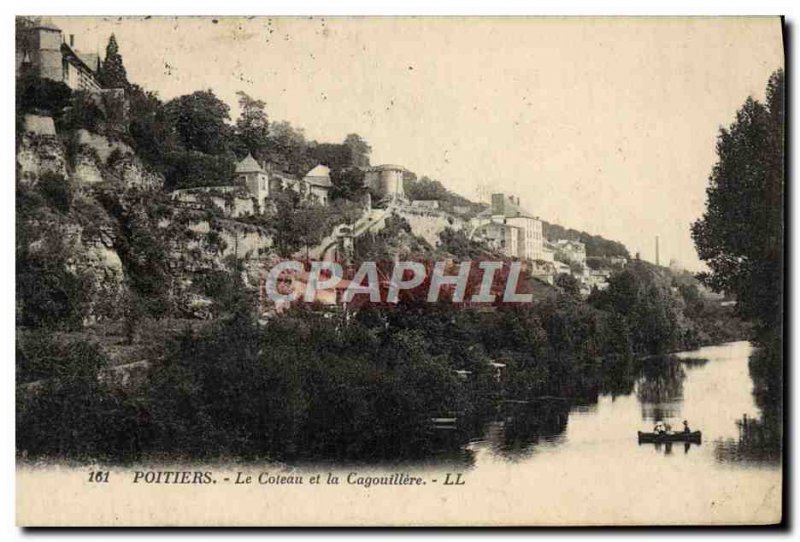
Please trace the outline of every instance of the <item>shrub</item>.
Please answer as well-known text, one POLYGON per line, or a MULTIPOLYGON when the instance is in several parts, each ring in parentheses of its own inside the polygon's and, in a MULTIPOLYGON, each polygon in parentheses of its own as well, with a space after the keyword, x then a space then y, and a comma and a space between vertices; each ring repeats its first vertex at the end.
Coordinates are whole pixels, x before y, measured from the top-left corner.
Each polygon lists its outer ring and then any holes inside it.
POLYGON ((57 121, 57 128, 59 132, 64 133, 72 132, 81 129, 85 129, 91 132, 97 133, 101 133, 105 132, 106 116, 102 103, 97 96, 84 91, 79 91, 74 93, 63 115, 57 121))
POLYGON ((49 205, 60 212, 65 213, 69 212, 73 200, 74 194, 73 188, 71 182, 66 178, 59 174, 48 172, 39 178, 38 189, 49 205))
POLYGON ((31 388, 21 387, 17 389, 17 421, 16 444, 18 452, 30 458, 45 456, 52 458, 68 458, 89 461, 104 459, 124 460, 138 456, 148 431, 146 414, 137 401, 122 390, 98 380, 98 371, 108 362, 95 345, 81 341, 61 343, 43 334, 35 334, 18 343, 18 367, 28 379, 38 377, 47 378, 39 386, 31 388))
POLYGON ((69 104, 72 93, 71 89, 62 82, 58 82, 32 75, 28 75, 16 79, 16 104, 18 112, 44 114, 59 118, 64 108, 69 104))

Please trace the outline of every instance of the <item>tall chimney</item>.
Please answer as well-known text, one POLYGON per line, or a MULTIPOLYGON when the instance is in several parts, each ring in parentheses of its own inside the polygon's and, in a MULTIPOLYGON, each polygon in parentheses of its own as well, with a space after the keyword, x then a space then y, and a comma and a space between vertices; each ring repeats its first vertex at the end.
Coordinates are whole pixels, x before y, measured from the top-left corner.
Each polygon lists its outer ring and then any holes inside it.
POLYGON ((655 262, 658 267, 660 265, 659 256, 659 238, 660 237, 656 236, 655 241, 655 262))

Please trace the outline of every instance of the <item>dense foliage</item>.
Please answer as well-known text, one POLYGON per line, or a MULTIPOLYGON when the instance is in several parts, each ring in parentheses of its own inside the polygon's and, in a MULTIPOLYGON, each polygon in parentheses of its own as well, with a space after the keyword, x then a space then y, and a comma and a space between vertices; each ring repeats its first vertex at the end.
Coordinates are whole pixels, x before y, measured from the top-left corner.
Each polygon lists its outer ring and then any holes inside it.
POLYGON ((411 200, 435 200, 439 201, 442 209, 458 214, 473 215, 478 213, 484 206, 480 204, 476 204, 464 197, 449 190, 437 180, 424 176, 417 178, 417 175, 412 172, 407 172, 404 177, 404 190, 407 197, 411 200), (466 209, 466 212, 459 210, 462 208, 466 209))
POLYGON ((557 296, 539 306, 505 309, 492 312, 459 311, 449 304, 361 310, 351 319, 331 318, 303 308, 259 327, 242 299, 229 315, 204 332, 185 331, 168 344, 143 383, 123 390, 111 379, 97 379, 106 361, 88 344, 55 345, 38 339, 23 342, 18 356, 28 380, 49 375, 46 387, 18 394, 20 426, 17 447, 29 456, 52 454, 79 458, 139 459, 146 456, 189 457, 327 458, 372 460, 423 457, 441 447, 428 421, 459 410, 470 417, 489 407, 503 388, 510 398, 530 398, 545 394, 590 396, 603 389, 630 390, 631 349, 614 318, 571 298, 557 296), (72 405, 69 415, 55 414, 56 405, 74 401, 83 393, 92 400, 72 405), (499 381, 488 362, 501 361, 507 369, 499 381), (95 364, 80 364, 75 360, 84 352, 94 352, 95 364), (455 371, 470 371, 471 377, 464 381, 455 371))
POLYGON ((709 179, 706 213, 692 227, 692 233, 700 256, 712 270, 701 278, 714 290, 728 292, 736 296, 738 309, 743 316, 755 320, 763 333, 779 328, 782 322, 783 256, 784 116, 784 74, 781 70, 774 73, 769 80, 765 105, 749 97, 737 113, 736 120, 729 128, 720 130, 717 143, 718 160, 709 179))
POLYGON ((564 227, 557 224, 553 224, 543 221, 543 234, 546 239, 553 241, 563 239, 567 239, 581 242, 585 245, 587 257, 619 257, 630 258, 630 255, 626 247, 621 242, 606 239, 601 236, 564 227))

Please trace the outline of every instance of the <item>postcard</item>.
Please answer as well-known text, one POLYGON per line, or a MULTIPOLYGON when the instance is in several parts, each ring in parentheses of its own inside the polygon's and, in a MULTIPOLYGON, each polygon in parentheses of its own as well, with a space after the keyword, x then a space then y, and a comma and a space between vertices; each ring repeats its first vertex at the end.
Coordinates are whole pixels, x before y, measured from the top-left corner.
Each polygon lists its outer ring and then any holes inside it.
POLYGON ((781 17, 75 17, 19 16, 16 20, 16 507, 19 526, 560 526, 775 525, 784 521, 783 397, 785 114, 784 29, 781 17))

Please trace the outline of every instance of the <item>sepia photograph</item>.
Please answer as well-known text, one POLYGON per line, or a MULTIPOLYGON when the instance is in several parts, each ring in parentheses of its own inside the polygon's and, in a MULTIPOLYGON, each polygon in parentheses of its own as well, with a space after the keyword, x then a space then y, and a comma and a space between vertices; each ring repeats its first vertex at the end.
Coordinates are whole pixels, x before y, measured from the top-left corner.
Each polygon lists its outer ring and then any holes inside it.
POLYGON ((784 317, 786 130, 785 21, 780 17, 15 16, 15 410, 16 522, 19 527, 316 526, 777 526, 785 522, 784 317))

